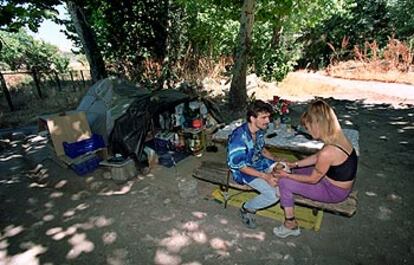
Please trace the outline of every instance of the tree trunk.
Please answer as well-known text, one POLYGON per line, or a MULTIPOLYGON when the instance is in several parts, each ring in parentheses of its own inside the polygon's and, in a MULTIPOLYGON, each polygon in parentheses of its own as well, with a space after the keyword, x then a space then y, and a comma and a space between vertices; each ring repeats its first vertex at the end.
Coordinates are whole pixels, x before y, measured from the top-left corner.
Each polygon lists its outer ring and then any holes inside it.
POLYGON ((233 76, 231 85, 230 90, 230 96, 229 100, 230 104, 235 110, 240 111, 244 110, 246 106, 247 97, 246 84, 246 76, 248 61, 248 56, 250 51, 252 39, 252 33, 254 18, 254 14, 255 4, 256 0, 244 0, 244 1, 241 13, 240 21, 239 44, 236 52, 235 63, 233 69, 233 76))
POLYGON ((68 11, 71 16, 73 22, 77 33, 81 41, 85 54, 90 66, 91 75, 93 82, 95 82, 106 77, 106 73, 105 66, 104 62, 96 41, 95 36, 92 29, 88 23, 83 11, 83 8, 74 1, 66 1, 68 11))
MULTIPOLYGON (((278 48, 280 43, 280 38, 283 31, 283 27, 279 25, 273 27, 273 31, 272 35, 271 46, 272 50, 274 50, 278 48)), ((280 22, 279 23, 280 25, 280 22)))
POLYGON ((2 88, 3 92, 5 96, 10 109, 10 111, 14 111, 14 107, 12 102, 11 97, 8 90, 6 82, 2 73, 0 71, 0 84, 2 88))

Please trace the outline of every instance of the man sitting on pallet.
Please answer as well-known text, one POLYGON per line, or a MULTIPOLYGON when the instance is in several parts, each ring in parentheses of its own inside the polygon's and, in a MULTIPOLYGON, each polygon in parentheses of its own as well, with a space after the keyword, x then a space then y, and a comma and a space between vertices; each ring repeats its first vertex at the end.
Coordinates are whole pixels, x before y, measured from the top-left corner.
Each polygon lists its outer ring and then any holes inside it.
POLYGON ((264 147, 265 143, 264 136, 268 125, 270 121, 270 116, 273 111, 270 105, 260 100, 257 100, 250 105, 246 115, 247 122, 235 129, 229 137, 227 149, 227 164, 235 181, 240 184, 245 185, 245 184, 258 191, 260 194, 242 205, 240 212, 242 221, 247 227, 253 229, 257 227, 253 216, 257 210, 268 207, 278 202, 277 187, 277 179, 271 173, 277 159, 264 147))

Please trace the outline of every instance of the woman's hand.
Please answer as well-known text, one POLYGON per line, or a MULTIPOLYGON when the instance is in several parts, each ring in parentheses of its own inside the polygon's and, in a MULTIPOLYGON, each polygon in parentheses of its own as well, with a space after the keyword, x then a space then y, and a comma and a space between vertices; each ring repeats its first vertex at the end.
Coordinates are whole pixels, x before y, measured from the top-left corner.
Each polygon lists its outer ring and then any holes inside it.
POLYGON ((287 171, 281 170, 277 170, 273 172, 275 173, 273 174, 276 178, 287 177, 289 176, 289 173, 285 172, 287 171))
POLYGON ((264 173, 264 177, 263 178, 267 181, 269 185, 273 187, 277 186, 278 182, 278 178, 275 178, 273 174, 271 173, 264 173))
POLYGON ((295 168, 299 167, 298 166, 298 161, 294 161, 296 162, 286 162, 286 164, 290 169, 295 168))

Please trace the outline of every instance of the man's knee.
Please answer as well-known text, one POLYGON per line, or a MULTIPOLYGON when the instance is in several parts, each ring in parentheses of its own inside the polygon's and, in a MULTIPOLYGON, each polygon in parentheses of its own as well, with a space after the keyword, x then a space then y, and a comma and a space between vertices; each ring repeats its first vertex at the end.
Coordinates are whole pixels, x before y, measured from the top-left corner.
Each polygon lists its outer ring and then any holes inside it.
POLYGON ((274 203, 276 203, 279 199, 279 198, 275 190, 271 190, 267 191, 267 192, 263 194, 269 202, 274 203))

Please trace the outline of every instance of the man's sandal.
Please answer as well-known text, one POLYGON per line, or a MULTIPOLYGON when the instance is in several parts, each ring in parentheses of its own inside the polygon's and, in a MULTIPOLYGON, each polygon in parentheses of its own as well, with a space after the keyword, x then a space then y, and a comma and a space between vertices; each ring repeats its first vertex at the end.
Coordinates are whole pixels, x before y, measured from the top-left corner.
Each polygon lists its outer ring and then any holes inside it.
MULTIPOLYGON (((285 238, 289 236, 299 236, 301 232, 299 227, 297 225, 296 227, 292 229, 288 228, 283 224, 279 226, 274 228, 273 230, 273 234, 280 238, 285 238)), ((290 217, 292 218, 285 218, 285 222, 288 221, 294 221, 295 219, 295 217, 290 217)))
POLYGON ((246 209, 243 204, 240 209, 240 214, 242 222, 250 229, 255 229, 257 226, 254 217, 255 211, 249 210, 251 209, 246 209))

